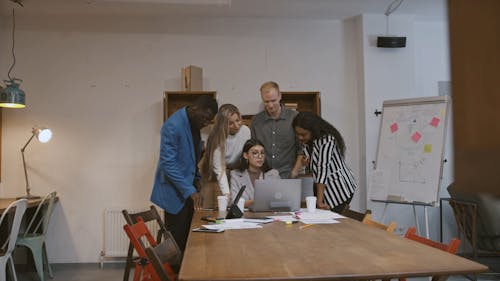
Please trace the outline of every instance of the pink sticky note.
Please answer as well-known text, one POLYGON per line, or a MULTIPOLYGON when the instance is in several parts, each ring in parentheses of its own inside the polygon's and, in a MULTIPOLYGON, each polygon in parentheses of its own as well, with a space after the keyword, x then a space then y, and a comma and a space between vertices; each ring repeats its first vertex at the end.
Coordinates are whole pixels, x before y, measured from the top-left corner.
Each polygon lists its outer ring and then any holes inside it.
POLYGON ((431 121, 430 120, 430 125, 434 127, 437 127, 439 125, 440 119, 436 117, 433 117, 431 121))
POLYGON ((397 131, 398 130, 398 126, 397 123, 393 123, 390 127, 391 133, 393 133, 397 131))
POLYGON ((419 141, 422 136, 419 132, 415 132, 411 137, 412 140, 416 143, 419 141))

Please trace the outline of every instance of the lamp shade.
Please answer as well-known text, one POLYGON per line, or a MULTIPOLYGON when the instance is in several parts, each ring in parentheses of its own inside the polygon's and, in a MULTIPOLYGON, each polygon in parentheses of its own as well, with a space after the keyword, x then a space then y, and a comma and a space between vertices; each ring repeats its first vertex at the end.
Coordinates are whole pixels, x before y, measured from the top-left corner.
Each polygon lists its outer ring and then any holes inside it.
POLYGON ((7 87, 1 91, 0 96, 0 107, 15 108, 25 108, 25 92, 19 88, 19 83, 21 80, 15 78, 10 80, 4 80, 7 87))
POLYGON ((46 128, 34 128, 33 130, 33 134, 35 135, 39 142, 44 143, 49 142, 52 137, 52 132, 50 129, 46 128))

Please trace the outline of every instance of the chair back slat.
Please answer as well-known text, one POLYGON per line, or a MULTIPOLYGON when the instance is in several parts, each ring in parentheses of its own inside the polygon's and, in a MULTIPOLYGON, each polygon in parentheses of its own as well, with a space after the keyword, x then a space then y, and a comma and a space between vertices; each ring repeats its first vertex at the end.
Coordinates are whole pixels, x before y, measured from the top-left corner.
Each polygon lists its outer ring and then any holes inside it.
POLYGON ((6 240, 3 244, 1 248, 4 255, 10 255, 13 251, 15 247, 15 243, 20 229, 22 219, 27 208, 28 203, 26 199, 21 199, 11 203, 5 210, 2 214, 0 218, 0 227, 2 224, 9 225, 8 218, 11 212, 15 212, 14 214, 14 218, 11 225, 10 232, 6 240))
POLYGON ((381 229, 386 231, 390 233, 393 233, 397 225, 396 222, 392 221, 387 225, 385 225, 376 221, 373 220, 371 214, 366 214, 361 222, 367 225, 381 229))
POLYGON ((347 208, 343 210, 342 209, 341 215, 345 216, 358 221, 363 221, 363 220, 367 214, 371 214, 371 210, 366 210, 366 212, 364 213, 358 212, 347 208))
POLYGON ((40 202, 26 229, 21 236, 25 237, 31 234, 35 233, 39 233, 45 235, 47 230, 48 230, 48 226, 53 209, 54 204, 57 192, 53 191, 45 196, 40 202), (42 228, 41 233, 40 228, 42 228))
MULTIPOLYGON (((434 241, 430 239, 420 236, 416 233, 416 228, 414 227, 410 227, 407 231, 405 235, 405 238, 415 241, 420 243, 440 250, 445 251, 451 254, 456 254, 460 245, 460 240, 455 238, 451 240, 449 244, 446 244, 434 241)), ((440 276, 435 276, 431 279, 434 281, 436 280, 436 281, 440 279, 440 276)), ((399 278, 399 281, 406 281, 406 278, 399 278)))
POLYGON ((457 252, 460 244, 460 240, 455 238, 451 240, 449 244, 446 244, 442 243, 423 237, 416 234, 416 228, 414 227, 410 227, 407 231, 405 235, 405 238, 410 239, 429 246, 448 252, 454 254, 457 252))
POLYGON ((149 210, 144 211, 135 213, 129 213, 127 209, 122 210, 122 213, 127 223, 127 224, 131 225, 136 223, 138 217, 141 217, 144 222, 156 221, 159 227, 156 236, 156 243, 160 243, 162 239, 166 239, 166 233, 168 232, 163 221, 162 220, 160 215, 155 207, 151 205, 149 210))
POLYGON ((165 256, 163 255, 167 249, 164 248, 163 242, 155 247, 149 247, 145 249, 147 256, 153 267, 155 271, 153 274, 158 279, 162 281, 169 281, 176 280, 176 275, 173 271, 169 264, 165 262, 165 256))

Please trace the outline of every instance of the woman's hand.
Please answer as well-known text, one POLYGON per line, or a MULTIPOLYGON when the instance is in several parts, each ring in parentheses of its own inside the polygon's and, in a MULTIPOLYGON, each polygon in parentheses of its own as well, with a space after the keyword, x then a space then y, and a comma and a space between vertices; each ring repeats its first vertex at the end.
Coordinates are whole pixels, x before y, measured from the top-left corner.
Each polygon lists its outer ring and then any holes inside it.
POLYGON ((319 209, 330 210, 330 206, 329 205, 322 202, 317 202, 317 208, 319 209))

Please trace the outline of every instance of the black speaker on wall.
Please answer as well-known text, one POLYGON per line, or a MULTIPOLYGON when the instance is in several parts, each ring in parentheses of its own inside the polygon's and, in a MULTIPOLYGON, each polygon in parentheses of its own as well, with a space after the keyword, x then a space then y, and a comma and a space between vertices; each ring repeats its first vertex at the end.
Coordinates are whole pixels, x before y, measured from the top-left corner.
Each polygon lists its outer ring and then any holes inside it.
POLYGON ((406 45, 406 37, 388 36, 381 36, 377 37, 377 47, 384 48, 404 48, 406 45))

